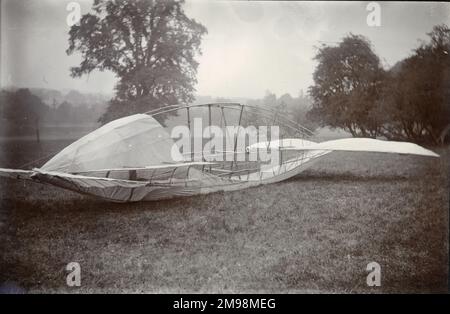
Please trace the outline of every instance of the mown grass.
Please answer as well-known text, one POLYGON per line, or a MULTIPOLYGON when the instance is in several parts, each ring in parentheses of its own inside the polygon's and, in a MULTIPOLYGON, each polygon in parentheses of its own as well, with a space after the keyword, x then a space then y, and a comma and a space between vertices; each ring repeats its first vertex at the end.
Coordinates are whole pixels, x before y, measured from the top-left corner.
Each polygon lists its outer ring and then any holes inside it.
MULTIPOLYGON (((33 183, 0 179, 1 206, 0 265, 0 284, 19 287, 29 292, 295 292, 447 292, 448 256, 448 161, 450 150, 446 148, 438 151, 442 156, 438 159, 413 156, 365 153, 331 153, 303 174, 284 182, 240 191, 144 203, 118 204, 104 202, 52 187, 33 183), (66 266, 70 261, 81 263, 82 287, 66 287, 66 266), (382 287, 366 287, 366 265, 373 260, 381 265, 382 287)), ((1 167, 15 167, 66 145, 65 141, 50 141, 39 144, 25 141, 1 142, 1 167)))

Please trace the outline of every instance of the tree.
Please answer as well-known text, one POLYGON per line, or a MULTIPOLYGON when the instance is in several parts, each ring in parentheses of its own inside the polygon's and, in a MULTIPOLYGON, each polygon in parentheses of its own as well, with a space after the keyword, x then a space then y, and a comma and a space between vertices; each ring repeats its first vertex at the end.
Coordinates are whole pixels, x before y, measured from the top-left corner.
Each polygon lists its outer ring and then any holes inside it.
POLYGON ((292 120, 297 123, 307 128, 313 132, 318 126, 316 120, 311 118, 308 114, 312 107, 312 102, 311 98, 303 94, 303 91, 301 91, 298 97, 294 98, 294 102, 291 109, 292 115, 292 120))
POLYGON ((69 33, 69 46, 67 53, 81 52, 82 60, 80 65, 71 69, 71 76, 79 77, 96 69, 111 71, 117 75, 116 95, 111 101, 105 114, 100 119, 102 123, 132 113, 142 112, 177 103, 188 103, 194 100, 194 88, 198 63, 195 59, 196 55, 201 53, 200 48, 201 38, 206 32, 206 28, 194 20, 187 17, 182 8, 184 0, 94 0, 93 11, 82 16, 79 23, 72 26, 69 33))
POLYGON ((35 133, 38 141, 39 141, 39 126, 42 119, 48 113, 49 109, 41 100, 40 98, 31 93, 29 89, 25 88, 20 88, 13 92, 7 91, 3 93, 2 107, 2 113, 3 117, 8 123, 9 128, 8 133, 15 134, 28 134, 35 133))
POLYGON ((334 128, 342 128, 350 132, 354 136, 367 136, 376 137, 380 132, 381 122, 377 104, 381 94, 384 73, 379 58, 372 50, 370 42, 363 36, 349 34, 335 47, 323 45, 319 50, 315 58, 319 63, 313 75, 314 85, 309 88, 309 92, 313 100, 313 107, 309 117, 315 117, 322 126, 328 125, 334 128))
MULTIPOLYGON (((306 96, 301 91, 298 97, 293 97, 288 93, 282 95, 278 98, 275 94, 267 90, 265 96, 261 99, 251 99, 247 101, 248 108, 246 108, 246 114, 243 119, 243 125, 247 126, 251 125, 256 126, 265 126, 274 124, 282 127, 285 122, 296 128, 302 126, 307 128, 312 131, 317 128, 317 124, 309 118, 307 114, 311 108, 311 101, 310 97, 306 96), (272 114, 266 111, 263 111, 268 109, 272 110, 272 114)), ((292 128, 284 127, 279 130, 283 132, 279 135, 284 135, 292 137, 299 135, 292 128)))
POLYGON ((389 76, 384 90, 385 100, 383 110, 389 118, 384 129, 388 137, 399 139, 407 139, 419 142, 425 142, 437 144, 443 141, 447 129, 448 133, 450 123, 450 29, 445 25, 438 25, 433 28, 432 32, 428 33, 429 41, 421 44, 418 48, 414 50, 414 54, 394 66, 389 72, 389 76))

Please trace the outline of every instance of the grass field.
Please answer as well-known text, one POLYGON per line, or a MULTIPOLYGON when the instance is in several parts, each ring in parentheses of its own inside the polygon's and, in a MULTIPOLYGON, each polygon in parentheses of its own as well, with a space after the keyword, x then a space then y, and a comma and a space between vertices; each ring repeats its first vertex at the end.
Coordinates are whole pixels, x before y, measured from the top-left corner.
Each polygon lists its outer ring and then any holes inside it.
MULTIPOLYGON (((44 185, 0 179, 1 206, 0 239, 0 285, 30 292, 310 292, 368 292, 446 292, 448 268, 448 164, 450 148, 435 150, 442 155, 439 159, 391 154, 361 153, 331 153, 307 171, 285 182, 240 191, 145 203, 119 204, 108 203, 44 185), (72 260, 81 264, 81 287, 66 287, 66 266, 72 260), (381 287, 366 287, 366 265, 373 260, 381 265, 381 287)), ((40 144, 25 140, 4 141, 0 141, 0 167, 16 167, 63 147, 71 141, 63 140, 44 141, 40 144)))

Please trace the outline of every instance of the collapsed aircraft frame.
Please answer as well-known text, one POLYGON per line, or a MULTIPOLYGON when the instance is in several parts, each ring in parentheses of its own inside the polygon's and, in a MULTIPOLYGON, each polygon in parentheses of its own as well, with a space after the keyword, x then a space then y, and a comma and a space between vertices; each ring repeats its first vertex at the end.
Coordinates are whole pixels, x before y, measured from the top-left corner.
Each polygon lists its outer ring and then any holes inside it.
POLYGON ((137 114, 118 119, 104 125, 71 144, 57 154, 41 167, 30 170, 10 169, 0 169, 0 176, 28 180, 52 185, 80 193, 98 197, 109 201, 120 202, 146 201, 224 191, 238 190, 260 185, 279 182, 295 176, 332 151, 358 151, 409 154, 433 157, 439 157, 436 153, 412 143, 394 142, 363 138, 351 138, 317 143, 311 140, 313 133, 305 127, 287 118, 279 112, 260 106, 245 105, 237 103, 211 103, 211 104, 163 107, 141 114, 137 114), (225 129, 229 126, 244 128, 252 125, 279 126, 279 138, 250 143, 244 149, 238 150, 236 133, 227 139, 228 134, 225 130, 225 140, 232 140, 233 150, 214 150, 205 154, 202 140, 201 151, 195 151, 193 143, 195 138, 191 135, 189 144, 191 149, 187 152, 181 152, 169 133, 171 128, 184 124, 190 131, 196 118, 207 122, 202 125, 210 126, 215 125, 225 129), (277 154, 277 164, 249 159, 250 154, 254 151, 268 151, 277 154), (233 156, 232 161, 227 161, 228 154, 233 156))

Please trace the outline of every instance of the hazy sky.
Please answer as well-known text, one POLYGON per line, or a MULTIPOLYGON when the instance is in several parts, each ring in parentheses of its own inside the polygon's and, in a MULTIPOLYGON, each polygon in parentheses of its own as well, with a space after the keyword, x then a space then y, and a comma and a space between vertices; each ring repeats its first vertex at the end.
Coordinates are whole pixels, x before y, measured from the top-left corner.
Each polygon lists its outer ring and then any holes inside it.
MULTIPOLYGON (((386 67, 391 66, 408 55, 419 43, 418 39, 426 39, 426 33, 431 30, 433 25, 444 23, 450 26, 450 3, 381 3, 381 27, 369 27, 366 22, 368 2, 287 2, 205 1, 187 1, 185 7, 187 14, 207 27, 208 33, 202 43, 202 54, 199 59, 197 94, 219 97, 262 97, 267 89, 277 94, 290 93, 294 96, 311 85, 315 63, 312 59, 320 42, 334 44, 350 32, 367 36, 386 67)), ((72 79, 69 75, 69 68, 78 64, 81 59, 79 55, 67 56, 65 52, 68 45, 67 4, 72 1, 56 0, 1 0, 1 86, 40 87, 60 89, 77 89, 82 91, 112 93, 115 82, 115 76, 109 72, 96 72, 78 79, 72 79)), ((89 12, 92 1, 79 1, 83 13, 89 12)))

